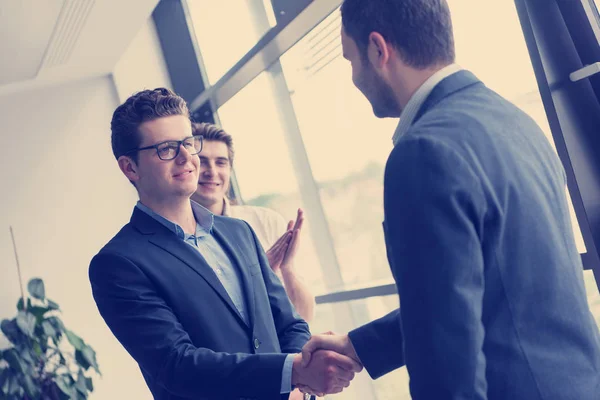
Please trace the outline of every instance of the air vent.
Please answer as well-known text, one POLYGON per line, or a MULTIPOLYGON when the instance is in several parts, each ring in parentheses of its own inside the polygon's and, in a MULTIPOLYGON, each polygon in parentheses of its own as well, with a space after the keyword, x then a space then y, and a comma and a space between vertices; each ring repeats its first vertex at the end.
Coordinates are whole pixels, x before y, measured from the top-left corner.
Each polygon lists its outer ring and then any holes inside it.
POLYGON ((87 19, 94 4, 95 0, 65 0, 53 32, 43 60, 40 67, 40 71, 66 64, 69 60, 87 19))
POLYGON ((302 40, 304 48, 305 60, 304 67, 307 77, 314 75, 334 60, 342 55, 341 40, 340 41, 341 18, 339 12, 333 12, 302 40))

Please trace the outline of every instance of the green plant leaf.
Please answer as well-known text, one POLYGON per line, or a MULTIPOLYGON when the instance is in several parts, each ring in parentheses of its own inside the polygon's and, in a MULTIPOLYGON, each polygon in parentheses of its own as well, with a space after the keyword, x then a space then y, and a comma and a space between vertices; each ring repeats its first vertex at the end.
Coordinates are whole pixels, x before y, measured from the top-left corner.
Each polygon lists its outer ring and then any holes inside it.
POLYGON ((18 394, 22 391, 22 389, 20 385, 16 376, 9 376, 9 383, 7 392, 8 396, 18 394))
POLYGON ((0 370, 0 393, 5 394, 7 394, 8 390, 9 382, 8 383, 9 375, 10 373, 8 368, 4 368, 0 370))
POLYGON ((22 363, 20 358, 19 357, 16 349, 12 348, 4 351, 3 352, 3 356, 4 360, 8 363, 10 367, 19 373, 22 374, 25 372, 25 368, 22 363))
POLYGON ((83 352, 79 350, 75 350, 75 358, 77 362, 82 368, 86 370, 90 368, 92 364, 90 363, 86 357, 85 357, 83 352))
POLYGON ((0 324, 0 329, 9 341, 15 345, 19 344, 21 340, 22 334, 19 328, 15 319, 7 320, 9 319, 4 319, 0 324))
POLYGON ((52 379, 47 387, 48 387, 48 389, 45 394, 47 397, 41 399, 43 400, 69 400, 70 396, 69 395, 64 393, 62 389, 60 389, 55 379, 52 379))
POLYGON ((17 304, 17 310, 20 311, 24 310, 24 300, 22 296, 18 301, 17 304))
POLYGON ((41 324, 42 329, 45 335, 49 337, 55 337, 56 333, 57 333, 54 327, 50 321, 46 320, 43 320, 41 324))
MULTIPOLYGON (((29 366, 34 364, 35 362, 30 352, 31 350, 28 348, 22 348, 19 355, 22 362, 25 362, 25 366, 26 368, 29 366)), ((33 342, 36 343, 38 342, 33 342)))
POLYGON ((40 394, 40 390, 33 380, 29 375, 25 374, 23 377, 24 386, 23 387, 25 391, 29 398, 38 398, 39 394, 40 394))
POLYGON ((83 373, 82 370, 79 370, 77 380, 75 384, 75 388, 81 393, 85 395, 87 395, 87 391, 88 391, 86 383, 86 378, 83 373))
POLYGON ((20 311, 17 315, 16 321, 17 325, 21 331, 29 337, 34 338, 34 331, 36 323, 36 317, 28 312, 20 311))
POLYGON ((41 347, 40 343, 36 342, 34 342, 32 348, 37 357, 41 357, 45 352, 41 347))
POLYGON ((81 338, 77 335, 71 331, 67 329, 65 329, 65 333, 69 342, 71 343, 76 350, 82 350, 85 346, 85 344, 81 338))
POLYGON ((60 390, 63 394, 67 396, 67 398, 70 398, 71 392, 71 383, 69 379, 68 381, 64 375, 59 375, 61 376, 57 376, 53 379, 56 385, 60 390))
POLYGON ((93 392, 93 385, 92 378, 87 377, 85 378, 86 382, 86 386, 90 392, 93 392))
POLYGON ((44 284, 42 280, 38 278, 32 278, 28 283, 28 290, 31 296, 35 298, 40 300, 44 300, 45 298, 45 289, 44 284))
POLYGON ((55 316, 51 316, 53 317, 49 317, 46 319, 49 323, 50 322, 57 332, 64 332, 66 329, 60 318, 59 318, 55 316))
POLYGON ((100 374, 99 366, 98 365, 95 351, 93 350, 91 346, 87 345, 83 351, 83 354, 86 359, 91 365, 98 374, 100 374))
POLYGON ((60 309, 59 305, 55 302, 49 299, 47 299, 48 305, 48 309, 51 310, 60 310, 60 309))
POLYGON ((44 316, 44 314, 51 310, 49 308, 38 306, 33 306, 27 309, 27 311, 35 316, 39 323, 43 320, 44 316))

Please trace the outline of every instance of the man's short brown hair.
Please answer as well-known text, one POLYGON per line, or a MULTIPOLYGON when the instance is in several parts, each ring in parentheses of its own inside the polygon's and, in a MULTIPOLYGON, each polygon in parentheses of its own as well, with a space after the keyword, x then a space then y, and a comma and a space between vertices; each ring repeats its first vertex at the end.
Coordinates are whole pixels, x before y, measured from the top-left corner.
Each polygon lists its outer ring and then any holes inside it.
POLYGON ((363 60, 367 58, 367 50, 370 33, 375 32, 380 34, 398 50, 401 58, 408 65, 417 69, 422 69, 433 66, 453 63, 455 59, 455 52, 453 31, 449 8, 446 0, 344 0, 341 7, 342 24, 346 34, 355 41, 363 60))
MULTIPOLYGON (((189 111, 184 99, 179 96, 167 88, 158 88, 151 90, 146 90, 138 92, 131 96, 121 105, 114 111, 111 123, 111 141, 113 153, 116 159, 132 150, 138 148, 141 143, 141 138, 138 131, 139 125, 145 122, 154 120, 163 117, 177 115, 183 115, 189 119, 189 111)), ((131 156, 133 160, 137 162, 137 153, 132 153, 131 156)))
POLYGON ((192 129, 193 135, 202 135, 204 141, 218 141, 226 144, 228 150, 228 154, 230 165, 233 165, 234 154, 234 150, 232 137, 221 128, 215 125, 208 123, 192 123, 192 129))

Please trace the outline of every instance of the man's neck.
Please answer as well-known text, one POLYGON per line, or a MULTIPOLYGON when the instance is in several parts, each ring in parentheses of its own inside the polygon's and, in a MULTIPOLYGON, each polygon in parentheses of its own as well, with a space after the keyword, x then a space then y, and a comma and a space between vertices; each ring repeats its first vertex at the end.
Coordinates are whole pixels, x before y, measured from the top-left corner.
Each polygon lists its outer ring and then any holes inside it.
POLYGON ((219 201, 212 203, 208 203, 199 198, 195 197, 197 196, 192 195, 191 199, 210 211, 214 214, 219 216, 223 215, 224 209, 224 201, 226 200, 222 199, 219 203, 219 201))
POLYGON ((180 198, 182 199, 167 201, 159 201, 147 199, 140 199, 140 202, 156 213, 180 226, 186 233, 191 234, 196 231, 196 221, 191 207, 190 198, 180 198))
POLYGON ((395 93, 398 103, 401 107, 401 110, 405 108, 411 98, 420 87, 432 76, 437 72, 448 65, 436 65, 420 70, 405 66, 404 67, 402 72, 395 75, 399 78, 392 87, 396 88, 395 93))

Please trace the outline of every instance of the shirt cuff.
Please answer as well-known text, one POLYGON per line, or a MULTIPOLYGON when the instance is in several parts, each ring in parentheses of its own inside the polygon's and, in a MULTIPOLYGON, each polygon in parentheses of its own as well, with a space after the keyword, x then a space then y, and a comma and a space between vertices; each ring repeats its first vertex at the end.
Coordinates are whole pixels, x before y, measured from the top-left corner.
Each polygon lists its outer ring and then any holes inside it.
POLYGON ((280 394, 290 393, 292 390, 292 372, 293 362, 295 354, 288 354, 284 362, 282 372, 281 389, 280 394))

